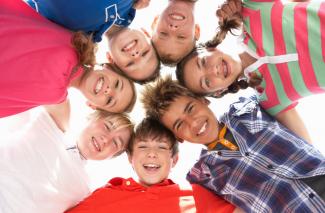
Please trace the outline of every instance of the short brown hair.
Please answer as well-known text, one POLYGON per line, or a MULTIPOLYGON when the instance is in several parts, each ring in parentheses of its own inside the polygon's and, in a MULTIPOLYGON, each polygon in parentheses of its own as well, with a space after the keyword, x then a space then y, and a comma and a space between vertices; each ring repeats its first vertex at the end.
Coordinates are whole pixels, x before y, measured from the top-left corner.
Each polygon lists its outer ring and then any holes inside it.
POLYGON ((159 120, 161 119, 162 115, 166 112, 173 101, 177 98, 181 96, 189 96, 195 98, 199 98, 192 93, 186 88, 180 85, 177 81, 173 80, 169 74, 164 78, 159 78, 154 82, 150 84, 147 84, 142 92, 141 101, 142 102, 147 115, 159 120))
POLYGON ((142 120, 142 121, 136 128, 134 137, 132 139, 129 143, 127 149, 127 153, 131 155, 132 155, 134 146, 135 140, 139 140, 150 138, 156 139, 160 139, 164 137, 167 139, 170 144, 170 149, 172 152, 172 157, 179 153, 178 144, 178 140, 177 142, 176 138, 172 132, 161 124, 159 121, 151 117, 147 117, 142 120))
POLYGON ((115 154, 113 157, 119 156, 120 154, 124 152, 131 140, 133 140, 134 130, 134 124, 130 119, 130 118, 127 114, 123 113, 114 113, 106 111, 100 110, 96 110, 88 116, 88 120, 91 121, 96 121, 100 119, 105 119, 103 120, 112 122, 116 130, 117 129, 126 128, 130 131, 131 135, 130 140, 129 140, 127 145, 124 150, 121 151, 115 154))

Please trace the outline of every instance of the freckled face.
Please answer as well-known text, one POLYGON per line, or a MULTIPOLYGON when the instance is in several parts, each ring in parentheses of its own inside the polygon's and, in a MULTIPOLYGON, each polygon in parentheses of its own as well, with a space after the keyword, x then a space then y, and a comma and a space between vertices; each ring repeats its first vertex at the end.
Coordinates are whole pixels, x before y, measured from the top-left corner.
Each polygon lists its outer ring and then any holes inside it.
POLYGON ((206 144, 212 142, 217 138, 219 129, 219 125, 212 111, 208 108, 206 103, 202 100, 198 100, 190 97, 182 96, 175 99, 171 104, 167 111, 163 115, 161 120, 165 126, 171 130, 177 137, 192 143, 206 144))
POLYGON ((230 85, 238 78, 241 73, 241 64, 230 56, 226 54, 215 48, 215 49, 204 50, 200 51, 198 55, 192 58, 185 64, 184 69, 184 79, 186 87, 192 91, 200 94, 215 92, 222 89, 226 89, 230 85))

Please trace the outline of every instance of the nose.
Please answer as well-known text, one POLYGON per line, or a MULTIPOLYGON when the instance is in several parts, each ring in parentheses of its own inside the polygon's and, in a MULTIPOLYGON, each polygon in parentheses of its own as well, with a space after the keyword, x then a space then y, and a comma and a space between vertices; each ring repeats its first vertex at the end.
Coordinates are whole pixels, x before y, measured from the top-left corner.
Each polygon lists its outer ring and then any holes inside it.
POLYGON ((175 31, 180 27, 176 24, 171 23, 169 24, 168 25, 169 29, 175 31))
POLYGON ((107 95, 113 95, 114 91, 114 89, 108 86, 107 86, 105 90, 104 89, 104 94, 107 95))
POLYGON ((139 50, 135 50, 131 52, 132 57, 138 57, 140 55, 140 51, 139 50))
POLYGON ((108 143, 109 141, 108 135, 107 134, 105 135, 101 135, 99 138, 99 139, 102 143, 104 145, 108 143))
POLYGON ((150 158, 156 158, 157 157, 157 153, 155 148, 149 148, 148 151, 147 156, 150 158))

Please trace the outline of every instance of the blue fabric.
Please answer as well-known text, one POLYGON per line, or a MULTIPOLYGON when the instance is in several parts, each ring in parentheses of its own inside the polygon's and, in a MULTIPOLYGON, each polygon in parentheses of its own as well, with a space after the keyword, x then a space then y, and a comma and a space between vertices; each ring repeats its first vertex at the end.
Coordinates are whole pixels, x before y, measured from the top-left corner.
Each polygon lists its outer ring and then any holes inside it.
POLYGON ((94 41, 97 42, 101 41, 103 33, 114 24, 115 25, 123 27, 127 27, 133 20, 135 16, 135 9, 132 8, 133 4, 133 0, 103 0, 99 1, 93 0, 25 0, 27 4, 28 4, 43 16, 58 24, 59 24, 73 31, 81 30, 87 33, 91 33, 94 32, 94 41))
POLYGON ((325 158, 316 148, 299 138, 277 122, 273 118, 260 108, 256 98, 246 99, 241 97, 240 101, 231 106, 229 112, 224 115, 219 121, 225 123, 233 135, 239 147, 239 151, 221 150, 216 150, 210 151, 203 149, 199 160, 187 175, 187 179, 192 183, 196 183, 200 184, 216 193, 235 205, 240 207, 246 212, 325 212, 325 202, 308 186, 301 179, 325 174, 325 158))

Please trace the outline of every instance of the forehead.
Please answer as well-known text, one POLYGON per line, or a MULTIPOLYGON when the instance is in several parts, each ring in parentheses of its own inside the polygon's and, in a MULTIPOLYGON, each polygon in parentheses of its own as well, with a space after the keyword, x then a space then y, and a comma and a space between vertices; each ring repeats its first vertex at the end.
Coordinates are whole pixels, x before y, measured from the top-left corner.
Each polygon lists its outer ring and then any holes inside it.
POLYGON ((173 129, 171 127, 175 120, 177 120, 184 112, 184 111, 188 105, 189 104, 192 102, 196 102, 197 100, 191 97, 187 96, 181 96, 174 99, 169 106, 165 112, 164 110, 161 120, 169 129, 173 129))
POLYGON ((165 144, 171 145, 171 142, 166 136, 162 135, 157 135, 155 136, 150 136, 142 137, 140 136, 136 138, 134 144, 141 142, 148 143, 165 144))

